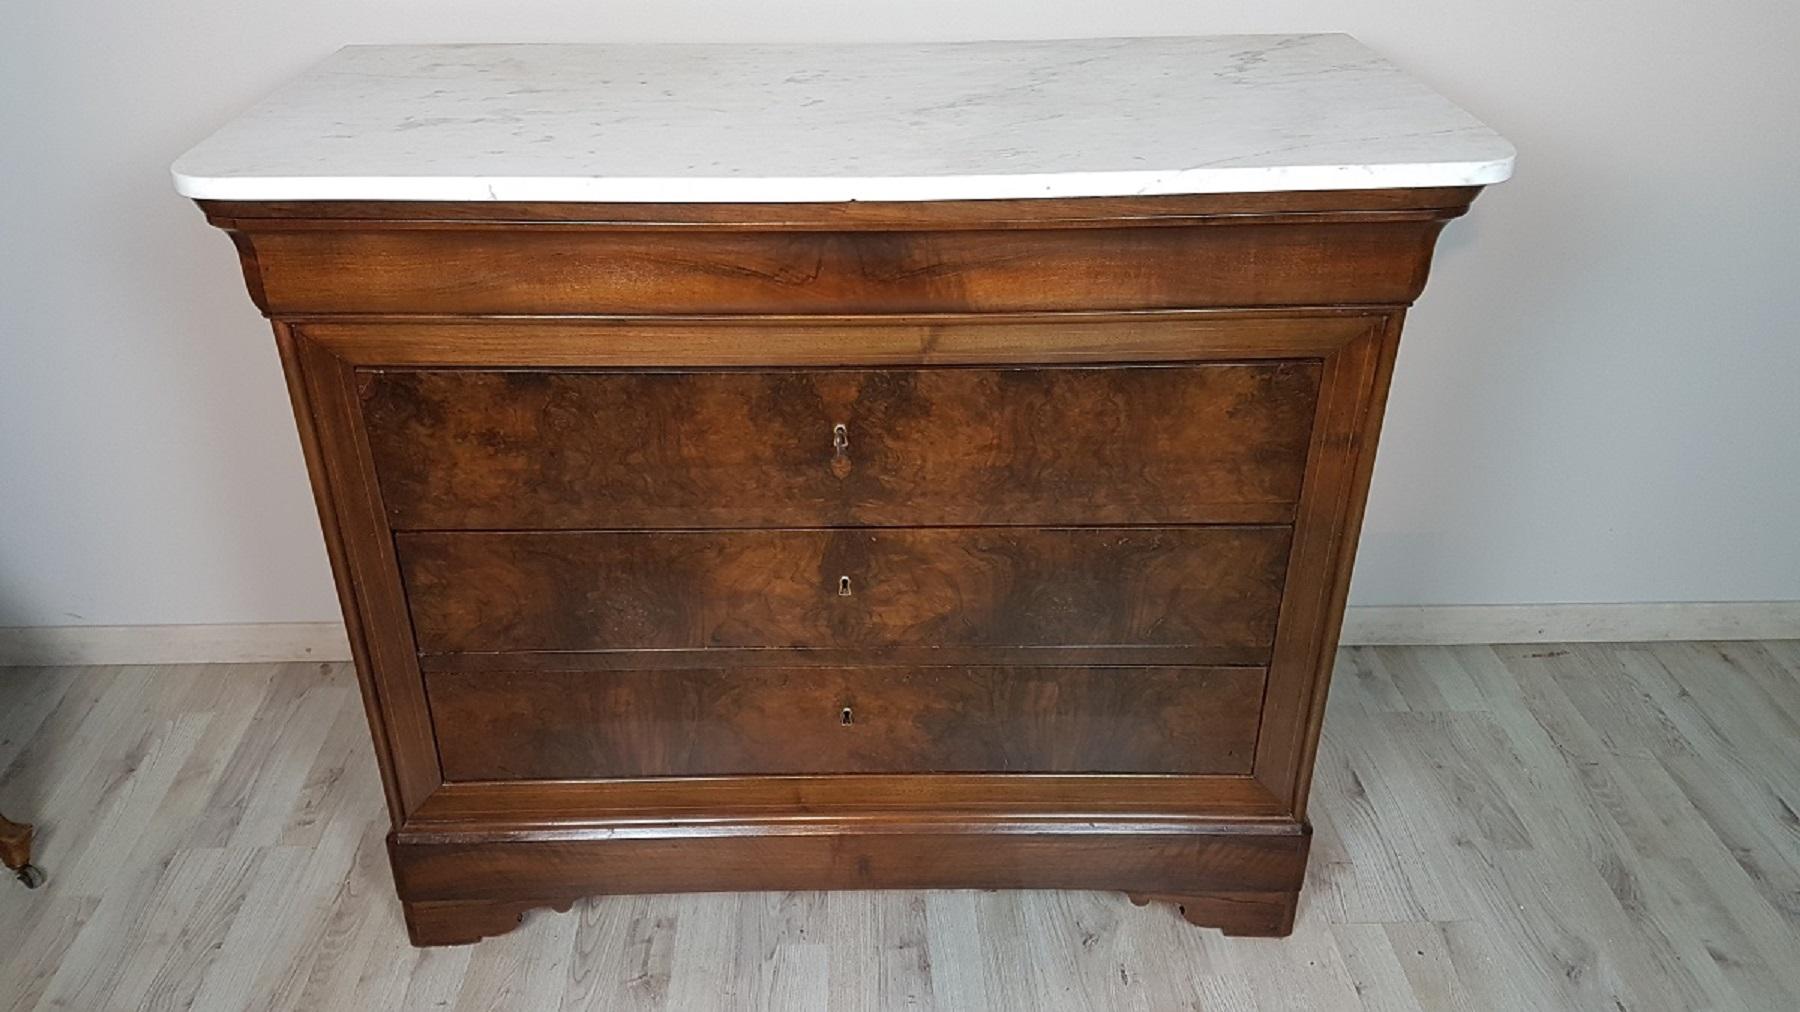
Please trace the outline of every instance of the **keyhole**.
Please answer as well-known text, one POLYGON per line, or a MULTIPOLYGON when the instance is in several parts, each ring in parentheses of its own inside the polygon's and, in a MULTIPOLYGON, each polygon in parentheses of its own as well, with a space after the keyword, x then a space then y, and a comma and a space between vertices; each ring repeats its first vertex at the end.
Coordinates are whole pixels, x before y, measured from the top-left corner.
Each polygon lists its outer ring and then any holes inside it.
POLYGON ((838 585, 838 596, 848 597, 852 595, 851 584, 851 580, 849 576, 845 575, 840 577, 838 585))
POLYGON ((849 443, 847 425, 840 423, 833 426, 832 433, 833 456, 830 462, 830 472, 839 479, 847 478, 852 467, 848 452, 849 443))
POLYGON ((853 722, 853 715, 851 707, 845 707, 841 710, 840 717, 840 721, 843 726, 850 726, 853 722))

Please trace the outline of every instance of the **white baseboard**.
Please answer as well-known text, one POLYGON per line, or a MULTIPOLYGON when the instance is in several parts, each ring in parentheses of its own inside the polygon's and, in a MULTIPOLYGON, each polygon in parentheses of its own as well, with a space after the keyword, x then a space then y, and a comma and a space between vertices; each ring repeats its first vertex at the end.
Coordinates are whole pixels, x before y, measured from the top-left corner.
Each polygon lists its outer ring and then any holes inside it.
MULTIPOLYGON (((1345 646, 1566 642, 1629 642, 1703 640, 1800 639, 1800 601, 1715 603, 1353 607, 1347 611, 1342 641, 1345 646)), ((350 655, 343 625, 329 622, 216 625, 83 626, 0 628, 0 666, 21 666, 346 661, 350 655)))
POLYGON ((1775 602, 1669 603, 1356 607, 1348 608, 1341 638, 1342 645, 1448 645, 1506 643, 1702 641, 1777 639, 1800 639, 1800 601, 1775 602))
POLYGON ((0 628, 0 666, 111 665, 137 665, 311 661, 347 661, 351 656, 344 627, 340 622, 201 625, 77 626, 0 628))

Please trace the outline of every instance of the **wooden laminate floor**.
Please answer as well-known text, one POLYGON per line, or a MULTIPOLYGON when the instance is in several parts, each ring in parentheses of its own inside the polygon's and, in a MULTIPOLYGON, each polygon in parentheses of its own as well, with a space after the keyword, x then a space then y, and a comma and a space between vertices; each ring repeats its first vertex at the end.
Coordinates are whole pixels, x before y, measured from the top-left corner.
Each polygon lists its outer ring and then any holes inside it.
POLYGON ((255 1008, 354 1009, 1236 1009, 1800 1009, 1800 642, 1613 646, 1352 649, 1341 654, 1314 791, 1315 849, 1297 932, 1288 940, 1233 940, 1185 925, 1170 907, 1134 908, 1122 895, 1074 893, 810 893, 629 897, 587 901, 565 916, 537 911, 518 932, 471 947, 418 952, 406 944, 383 853, 381 799, 353 677, 342 664, 0 670, 0 813, 40 824, 39 859, 51 881, 37 892, 0 881, 0 1009, 255 1008))

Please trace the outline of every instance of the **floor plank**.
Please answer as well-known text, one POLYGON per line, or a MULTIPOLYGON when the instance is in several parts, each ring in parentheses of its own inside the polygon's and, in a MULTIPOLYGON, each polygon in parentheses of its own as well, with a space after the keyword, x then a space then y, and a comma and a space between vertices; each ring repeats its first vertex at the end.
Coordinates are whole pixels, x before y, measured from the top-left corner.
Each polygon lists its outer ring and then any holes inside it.
POLYGON ((343 664, 0 669, 0 811, 38 824, 45 889, 0 885, 0 1009, 792 1009, 1604 1009, 1800 1009, 1800 642, 1350 649, 1341 653, 1314 784, 1314 859, 1292 939, 1231 939, 1190 927, 1168 906, 1133 907, 1119 894, 1028 892, 777 893, 595 898, 566 914, 534 911, 520 930, 467 948, 419 951, 407 944, 386 869, 382 799, 353 676, 343 664))

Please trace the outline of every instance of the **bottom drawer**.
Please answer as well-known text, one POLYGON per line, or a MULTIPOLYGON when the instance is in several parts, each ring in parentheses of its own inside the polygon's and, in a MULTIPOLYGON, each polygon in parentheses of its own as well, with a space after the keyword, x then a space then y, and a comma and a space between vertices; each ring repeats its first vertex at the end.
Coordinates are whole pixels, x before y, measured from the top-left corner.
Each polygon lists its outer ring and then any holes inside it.
POLYGON ((443 770, 448 780, 615 778, 619 777, 914 772, 1135 773, 1246 774, 1251 768, 1266 672, 1261 667, 980 667, 848 667, 429 673, 426 682, 443 770))

